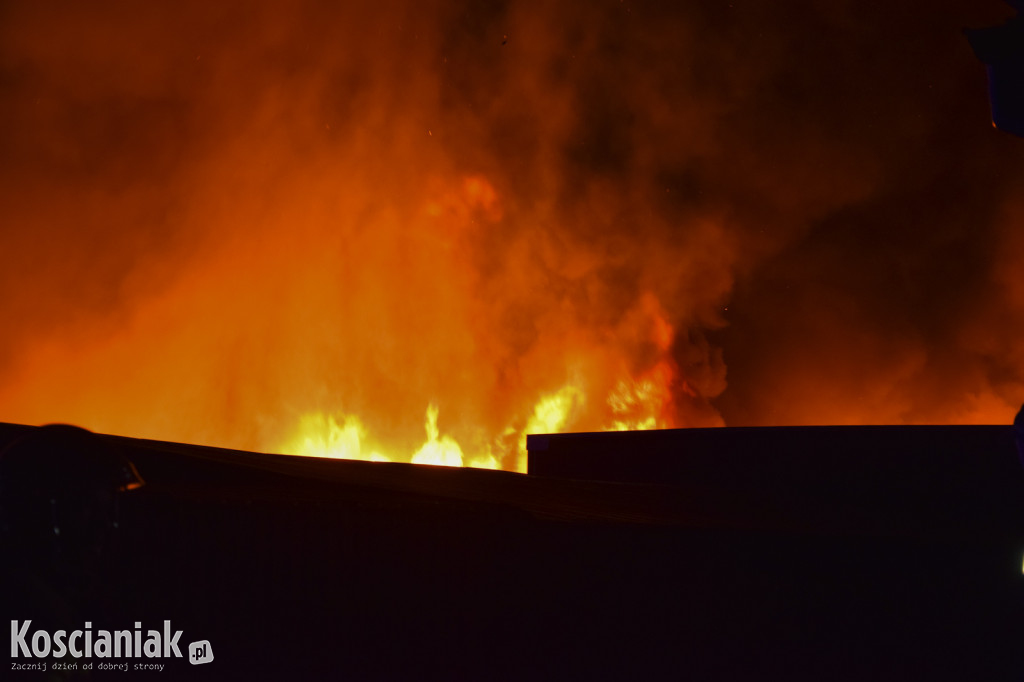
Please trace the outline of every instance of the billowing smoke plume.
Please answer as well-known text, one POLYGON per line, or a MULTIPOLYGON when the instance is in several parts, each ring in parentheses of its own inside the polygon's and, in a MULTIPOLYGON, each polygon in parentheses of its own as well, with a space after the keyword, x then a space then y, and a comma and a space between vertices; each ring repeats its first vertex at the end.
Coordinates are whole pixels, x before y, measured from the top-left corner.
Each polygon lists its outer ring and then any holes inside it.
POLYGON ((871 3, 436 2, 24 3, 0 8, 0 163, 3 216, 0 281, 0 420, 27 422, 70 421, 101 431, 266 450, 278 449, 311 414, 362 433, 365 449, 414 453, 427 435, 438 448, 449 440, 511 468, 524 430, 741 424, 1007 421, 1024 395, 1023 203, 1010 201, 1023 185, 1024 145, 987 127, 984 72, 958 31, 1006 16, 1000 3, 957 2, 952 10, 871 3))

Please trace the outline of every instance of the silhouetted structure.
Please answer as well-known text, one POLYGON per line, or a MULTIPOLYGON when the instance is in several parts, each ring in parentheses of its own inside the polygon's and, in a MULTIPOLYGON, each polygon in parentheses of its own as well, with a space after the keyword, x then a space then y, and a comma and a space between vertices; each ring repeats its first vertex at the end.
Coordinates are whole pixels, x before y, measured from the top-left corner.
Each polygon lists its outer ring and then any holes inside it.
MULTIPOLYGON (((113 593, 120 587, 109 580, 119 562, 116 545, 120 518, 120 494, 144 484, 130 461, 121 453, 117 443, 70 425, 51 425, 27 431, 0 446, 0 576, 0 609, 8 626, 8 618, 32 622, 35 629, 70 632, 84 622, 115 617, 113 593)), ((94 678, 80 669, 73 672, 21 672, 21 679, 72 680, 94 678)))
POLYGON ((679 497, 699 503, 700 516, 736 526, 791 531, 956 538, 987 537, 1024 538, 1024 471, 1015 455, 1012 430, 1002 426, 877 426, 851 427, 820 426, 796 428, 721 428, 541 435, 528 436, 530 475, 673 487, 679 497))
MULTIPOLYGON (((532 474, 286 457, 103 436, 133 460, 147 486, 123 499, 122 554, 105 578, 118 586, 115 613, 149 624, 169 619, 184 632, 182 642, 210 640, 216 660, 202 667, 172 659, 160 679, 442 679, 446 680, 629 679, 1010 679, 1024 669, 1024 575, 1024 486, 1010 427, 738 429, 530 437, 532 474)), ((33 429, 0 424, 0 444, 33 429)))
POLYGON ((1020 461, 1022 466, 1024 466, 1024 405, 1015 417, 1014 426, 1015 440, 1020 461))
MULTIPOLYGON (((1019 14, 1002 25, 981 29, 968 29, 966 33, 978 58, 987 65, 993 125, 1000 129, 1024 138, 1024 20, 1019 14)), ((1006 0, 1009 4, 1019 11, 1024 4, 1018 0, 1006 0)))

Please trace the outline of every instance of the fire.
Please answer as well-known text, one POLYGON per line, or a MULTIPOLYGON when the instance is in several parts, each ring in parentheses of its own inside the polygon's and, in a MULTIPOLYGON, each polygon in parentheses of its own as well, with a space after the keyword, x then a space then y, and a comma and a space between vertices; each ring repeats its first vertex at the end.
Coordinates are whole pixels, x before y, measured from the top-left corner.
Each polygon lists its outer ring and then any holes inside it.
MULTIPOLYGON (((481 453, 468 458, 459 443, 449 435, 442 435, 438 426, 439 409, 433 402, 427 408, 425 424, 426 440, 412 455, 388 454, 366 449, 367 431, 356 415, 342 415, 338 418, 320 413, 307 414, 301 417, 292 438, 274 450, 289 455, 385 462, 406 461, 416 464, 497 469, 502 465, 493 452, 504 449, 503 443, 513 434, 518 447, 514 459, 514 470, 526 472, 526 437, 528 433, 556 433, 568 430, 574 425, 581 409, 586 402, 586 395, 579 385, 570 383, 538 400, 525 422, 525 428, 508 427, 481 453)), ((670 392, 674 371, 663 361, 639 380, 620 380, 606 400, 616 420, 603 426, 601 430, 634 430, 664 428, 669 424, 660 417, 670 407, 671 397, 670 392)))
POLYGON ((620 381, 606 400, 615 416, 615 421, 610 425, 610 430, 646 430, 671 427, 671 392, 675 374, 674 368, 667 362, 661 362, 638 380, 620 381))
POLYGON ((385 455, 374 449, 367 450, 368 432, 356 415, 342 415, 338 418, 321 413, 308 414, 301 417, 291 439, 273 450, 290 455, 380 462, 409 461, 413 463, 446 466, 465 466, 494 469, 498 468, 498 463, 490 453, 467 459, 458 443, 448 435, 441 435, 438 426, 438 407, 432 403, 427 409, 425 426, 427 439, 412 456, 400 456, 393 453, 385 455))
POLYGON ((366 432, 358 417, 351 415, 343 416, 340 424, 333 416, 318 413, 301 416, 294 437, 277 449, 282 454, 329 458, 387 462, 393 459, 375 451, 365 452, 362 445, 366 432))
MULTIPOLYGON (((413 450, 380 450, 366 445, 373 440, 358 415, 350 414, 331 415, 318 412, 302 415, 290 439, 271 449, 285 454, 376 461, 399 461, 433 465, 526 470, 526 434, 531 433, 553 433, 572 430, 616 430, 664 428, 673 426, 673 390, 681 390, 695 396, 684 382, 677 386, 678 369, 671 357, 674 331, 656 297, 648 292, 640 296, 632 313, 627 318, 626 341, 603 348, 598 344, 578 342, 568 347, 565 358, 578 357, 577 363, 590 371, 574 370, 571 380, 553 391, 543 391, 519 414, 511 413, 503 427, 478 439, 473 450, 439 429, 439 406, 432 400, 428 406, 424 424, 426 439, 413 450), (645 348, 652 366, 632 376, 629 370, 629 352, 632 346, 645 348), (588 399, 588 390, 600 394, 588 399), (619 371, 610 373, 606 369, 617 366, 619 371), (592 378, 589 382, 583 378, 584 373, 592 378)), ((488 210, 494 210, 497 192, 480 176, 466 179, 461 187, 473 202, 483 196, 488 210)), ((433 203, 426 212, 431 216, 443 215, 433 203)))
POLYGON ((526 471, 526 433, 556 433, 564 430, 573 423, 574 416, 585 401, 585 396, 578 386, 569 384, 552 394, 542 397, 537 403, 528 419, 526 428, 519 436, 519 450, 517 460, 517 470, 526 471))
POLYGON ((457 442, 449 436, 441 436, 437 424, 438 408, 432 404, 428 408, 425 426, 427 434, 427 440, 412 457, 412 463, 448 466, 462 466, 464 462, 464 457, 461 449, 457 442))
MULTIPOLYGON (((432 401, 427 408, 425 423, 426 439, 412 454, 366 450, 367 432, 358 416, 343 414, 337 417, 317 412, 301 416, 293 437, 274 450, 285 454, 376 461, 403 461, 421 464, 498 469, 502 466, 525 473, 527 465, 526 440, 527 433, 556 433, 587 426, 601 430, 639 430, 671 427, 674 408, 672 394, 678 388, 695 398, 694 392, 684 383, 676 387, 678 369, 670 358, 674 332, 655 297, 648 293, 641 297, 638 306, 638 318, 631 321, 646 330, 658 361, 633 379, 624 369, 603 401, 608 409, 602 422, 588 422, 586 408, 588 404, 586 382, 578 377, 554 391, 541 395, 526 414, 512 417, 512 423, 496 434, 491 434, 472 456, 467 456, 462 445, 450 435, 441 433, 438 423, 439 407, 432 401), (515 442, 515 449, 509 453, 509 442, 515 442)), ((482 178, 472 178, 463 185, 476 196, 483 194, 493 201, 494 191, 482 178)))
MULTIPOLYGON (((413 454, 383 454, 375 449, 367 450, 368 434, 360 419, 354 415, 342 415, 338 418, 320 412, 301 416, 292 438, 273 451, 291 455, 384 462, 407 461, 415 464, 496 469, 501 468, 501 463, 494 453, 506 450, 509 437, 513 435, 518 447, 514 454, 514 470, 525 473, 527 465, 526 439, 527 433, 555 433, 567 430, 573 425, 586 399, 584 391, 576 384, 567 384, 560 389, 539 399, 525 422, 525 428, 508 427, 479 453, 473 456, 466 456, 458 441, 446 434, 441 434, 438 424, 439 409, 433 402, 427 408, 425 424, 426 439, 413 454)), ((605 426, 603 430, 649 429, 663 427, 656 414, 666 408, 670 376, 664 366, 659 365, 652 370, 651 376, 638 381, 621 380, 606 400, 613 414, 621 418, 605 426)))
MULTIPOLYGON (((1019 201, 994 212, 1015 184, 1016 158, 950 127, 922 128, 919 113, 966 112, 964 82, 949 81, 942 102, 863 102, 872 111, 903 111, 889 138, 851 113, 842 87, 794 101, 774 86, 794 71, 783 46, 804 44, 779 14, 724 20, 680 2, 635 13, 622 3, 590 3, 583 9, 552 3, 273 3, 256 0, 244 14, 198 2, 152 12, 95 9, 50 13, 29 2, 13 6, 0 25, 0 63, 13 65, 0 95, 4 228, 0 232, 0 420, 21 423, 71 422, 102 432, 269 452, 524 470, 526 433, 763 424, 1008 422, 1022 399, 1024 295, 1019 201), (902 187, 906 168, 932 168, 934 138, 963 140, 970 153, 902 187)), ((886 41, 839 46, 859 30, 835 33, 839 60, 886 41)), ((917 92, 895 82, 864 94, 917 92)), ((880 68, 863 82, 903 76, 880 68)))

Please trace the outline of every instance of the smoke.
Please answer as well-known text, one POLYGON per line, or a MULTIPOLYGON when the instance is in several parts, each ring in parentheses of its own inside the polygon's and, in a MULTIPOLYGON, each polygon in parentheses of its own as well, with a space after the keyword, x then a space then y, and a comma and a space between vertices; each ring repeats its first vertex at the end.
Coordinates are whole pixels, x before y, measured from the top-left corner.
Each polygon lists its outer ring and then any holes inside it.
MULTIPOLYGON (((839 140, 856 153, 832 152, 815 164, 819 182, 848 187, 859 179, 863 193, 833 202, 795 222, 800 230, 788 239, 774 242, 733 291, 729 328, 714 339, 725 347, 733 382, 717 404, 729 423, 773 424, 850 423, 1006 423, 1024 400, 1023 367, 1019 361, 1021 310, 1011 299, 1022 271, 1006 264, 1016 259, 1020 214, 1009 210, 1021 187, 1021 141, 989 128, 984 73, 955 27, 994 24, 1009 12, 1001 3, 948 3, 944 6, 865 7, 833 26, 818 26, 813 81, 786 110, 805 113, 804 125, 830 123, 832 144, 839 140), (835 159, 846 159, 846 167, 864 171, 837 175, 835 159)), ((802 136, 780 131, 778 138, 792 144, 802 136)))
POLYGON ((879 3, 599 2, 580 7, 538 2, 310 2, 11 4, 0 7, 0 200, 4 204, 0 280, 0 419, 23 422, 69 421, 102 431, 272 451, 309 412, 357 416, 382 447, 413 453, 424 438, 423 414, 435 404, 436 429, 476 452, 527 426, 540 399, 572 384, 582 393, 565 428, 601 428, 623 417, 605 397, 612 393, 627 412, 641 394, 660 396, 645 414, 661 425, 1006 421, 1024 398, 1019 228, 1022 212, 1008 203, 1021 179, 1021 144, 987 128, 983 76, 958 29, 998 19, 998 3, 890 8, 879 3))

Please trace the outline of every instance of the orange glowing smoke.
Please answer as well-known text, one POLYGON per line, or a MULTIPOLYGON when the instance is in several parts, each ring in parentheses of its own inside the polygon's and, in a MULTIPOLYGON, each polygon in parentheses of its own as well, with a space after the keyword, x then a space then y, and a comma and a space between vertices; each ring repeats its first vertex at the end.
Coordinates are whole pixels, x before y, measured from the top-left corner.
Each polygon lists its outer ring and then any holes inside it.
MULTIPOLYGON (((676 385, 676 365, 671 356, 673 331, 654 295, 643 292, 615 328, 587 329, 574 320, 572 308, 562 308, 568 320, 552 320, 556 337, 542 330, 536 357, 528 358, 539 367, 526 377, 500 335, 501 323, 493 314, 522 297, 538 297, 540 309, 550 308, 542 292, 510 288, 502 280, 499 291, 481 300, 474 290, 488 279, 475 269, 464 270, 473 257, 470 245, 479 223, 500 226, 503 214, 497 191, 484 177, 472 175, 428 203, 417 220, 423 222, 422 238, 407 264, 396 271, 423 268, 423 276, 415 285, 422 310, 403 311, 403 324, 409 315, 423 314, 422 325, 397 342, 390 332, 369 343, 393 344, 411 357, 389 359, 397 373, 425 377, 423 389, 416 392, 424 402, 413 414, 424 415, 420 432, 397 445, 382 438, 383 429, 367 425, 381 409, 375 406, 349 411, 343 406, 301 414, 294 431, 272 450, 290 454, 525 470, 525 437, 528 432, 672 427, 675 419, 674 391, 687 389, 684 381, 676 385), (455 415, 441 414, 439 404, 456 405, 455 415), (427 365, 434 362, 446 363, 440 375, 427 365), (458 416, 476 412, 471 422, 458 416), (503 405, 504 411, 492 413, 493 405, 503 405)), ((409 388, 392 378, 395 397, 379 396, 380 406, 406 399, 409 388)), ((524 271, 508 274, 519 282, 536 269, 519 262, 524 271)), ((370 358, 380 350, 367 349, 370 358)), ((519 247, 529 253, 530 244, 519 247)))
MULTIPOLYGON (((503 214, 496 190, 482 175, 455 180, 449 188, 436 179, 421 209, 399 212, 387 206, 361 223, 347 223, 345 199, 334 217, 290 215, 305 226, 256 226, 245 239, 228 242, 198 257, 175 285, 149 298, 117 327, 90 339, 86 330, 72 342, 56 339, 27 351, 19 369, 23 379, 6 408, 19 420, 32 421, 31 415, 53 414, 106 431, 238 446, 295 454, 523 469, 525 432, 571 429, 654 428, 674 425, 675 366, 671 358, 672 330, 654 295, 643 291, 613 323, 583 325, 570 301, 544 288, 551 273, 530 264, 536 244, 545 245, 545 236, 524 229, 487 273, 476 263, 478 243, 501 225, 503 214), (515 334, 534 334, 525 352, 517 352, 515 334)), ((372 196, 375 189, 361 186, 356 197, 372 196)))
MULTIPOLYGON (((7 6, 0 26, 0 205, 4 205, 0 279, 0 420, 31 423, 68 421, 104 432, 276 452, 523 469, 527 432, 677 427, 753 423, 1007 421, 1023 394, 1016 373, 1024 364, 1011 333, 985 336, 1006 291, 1020 293, 1020 259, 979 260, 993 303, 952 336, 930 319, 888 324, 926 308, 916 303, 883 320, 870 313, 920 273, 881 282, 882 297, 841 289, 864 276, 888 241, 870 239, 870 256, 818 247, 837 266, 819 271, 797 260, 784 287, 771 264, 797 253, 837 214, 873 226, 877 217, 854 210, 898 193, 907 168, 932 168, 921 111, 950 111, 950 106, 880 103, 892 132, 867 127, 880 114, 850 108, 884 87, 887 70, 867 71, 855 98, 805 86, 792 74, 826 68, 827 59, 794 67, 788 42, 819 35, 838 61, 881 50, 848 45, 843 12, 820 8, 812 31, 764 6, 670 7, 614 2, 571 8, 546 3, 374 2, 70 4, 53 13, 37 2, 7 6), (980 369, 982 355, 1007 359, 998 382, 980 369), (731 353, 740 368, 726 393, 725 364, 731 353), (932 399, 944 381, 952 398, 941 405, 932 399), (826 290, 818 279, 855 272, 826 290)), ((942 260, 943 213, 923 220, 932 249, 891 246, 942 260)), ((957 196, 994 183, 984 174, 977 181, 957 177, 957 196)), ((1008 234, 1013 216, 987 222, 990 235, 1008 234)), ((843 74, 875 67, 858 58, 843 74)), ((934 139, 957 139, 936 124, 934 139)), ((934 95, 969 100, 954 90, 934 95)))

